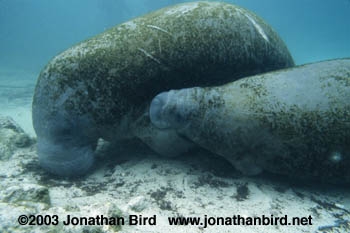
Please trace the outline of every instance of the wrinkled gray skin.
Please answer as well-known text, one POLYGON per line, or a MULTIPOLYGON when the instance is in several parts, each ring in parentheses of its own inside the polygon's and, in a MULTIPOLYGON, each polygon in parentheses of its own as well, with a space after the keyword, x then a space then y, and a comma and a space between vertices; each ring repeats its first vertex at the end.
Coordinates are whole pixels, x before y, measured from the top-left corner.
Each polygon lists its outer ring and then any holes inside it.
POLYGON ((311 64, 249 77, 219 87, 203 88, 198 87, 164 92, 156 96, 151 103, 150 112, 150 117, 153 124, 162 129, 175 129, 180 134, 191 140, 200 146, 224 157, 245 174, 253 175, 265 170, 275 173, 301 178, 316 179, 334 183, 350 183, 350 59, 340 59, 311 64))
POLYGON ((148 113, 149 104, 153 97, 162 91, 195 86, 209 86, 221 84, 249 75, 293 66, 294 63, 285 45, 275 32, 255 14, 230 4, 215 2, 196 2, 182 4, 162 9, 119 25, 106 31, 67 50, 52 59, 40 74, 36 87, 32 107, 33 123, 38 139, 38 155, 41 166, 52 173, 64 176, 73 176, 85 174, 94 163, 94 152, 97 140, 101 138, 110 141, 138 138, 163 155, 175 155, 187 150, 192 144, 179 137, 174 130, 158 130, 150 124, 148 113))

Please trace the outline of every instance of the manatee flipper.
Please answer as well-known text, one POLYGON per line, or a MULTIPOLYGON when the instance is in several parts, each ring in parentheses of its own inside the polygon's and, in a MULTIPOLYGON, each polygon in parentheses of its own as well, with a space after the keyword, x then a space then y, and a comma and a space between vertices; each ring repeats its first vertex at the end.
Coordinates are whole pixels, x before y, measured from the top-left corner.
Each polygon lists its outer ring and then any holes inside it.
POLYGON ((257 175, 263 171, 263 168, 259 165, 255 163, 254 156, 246 155, 242 155, 243 158, 239 160, 229 160, 229 161, 237 170, 241 172, 245 175, 250 176, 257 175))
POLYGON ((139 136, 140 139, 145 143, 153 150, 163 156, 168 157, 175 157, 183 154, 189 151, 197 146, 192 142, 181 137, 177 134, 175 130, 161 130, 153 128, 154 129, 149 129, 148 135, 139 136))
POLYGON ((179 156, 197 147, 194 143, 178 135, 178 133, 173 129, 160 129, 156 127, 150 122, 148 114, 145 114, 138 122, 143 122, 140 124, 134 125, 134 134, 152 149, 152 150, 165 157, 174 157, 179 156))

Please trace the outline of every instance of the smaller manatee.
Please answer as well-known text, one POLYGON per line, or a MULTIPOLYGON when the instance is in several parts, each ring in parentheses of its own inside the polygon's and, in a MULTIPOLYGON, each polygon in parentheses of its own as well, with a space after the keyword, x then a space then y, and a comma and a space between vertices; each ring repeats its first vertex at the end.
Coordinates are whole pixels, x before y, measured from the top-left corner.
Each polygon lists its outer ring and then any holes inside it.
POLYGON ((200 146, 224 157, 228 160, 238 169, 247 174, 254 175, 264 170, 293 177, 315 179, 336 183, 350 182, 350 59, 340 59, 310 64, 249 77, 222 86, 205 88, 198 87, 164 92, 157 95, 153 100, 150 107, 150 119, 155 126, 164 129, 174 129, 180 134, 191 140, 200 146))

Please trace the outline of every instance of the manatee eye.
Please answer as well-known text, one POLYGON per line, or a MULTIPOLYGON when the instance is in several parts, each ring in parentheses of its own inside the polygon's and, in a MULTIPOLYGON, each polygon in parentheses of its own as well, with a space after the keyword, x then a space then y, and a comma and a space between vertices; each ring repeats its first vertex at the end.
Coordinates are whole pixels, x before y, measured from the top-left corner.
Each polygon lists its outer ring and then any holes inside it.
POLYGON ((73 131, 74 130, 70 127, 66 127, 58 129, 57 128, 56 136, 62 136, 71 135, 73 131))
POLYGON ((51 139, 57 142, 71 141, 76 136, 76 131, 75 127, 68 123, 66 124, 62 124, 56 125, 61 127, 54 127, 51 132, 51 139))
POLYGON ((61 119, 59 120, 53 120, 49 126, 47 130, 47 136, 50 138, 54 138, 61 137, 61 136, 69 134, 70 130, 70 129, 69 125, 68 127, 66 121, 64 121, 61 119))
POLYGON ((175 114, 175 118, 176 122, 180 123, 181 122, 185 119, 183 117, 180 113, 176 112, 175 114))
POLYGON ((60 114, 57 114, 56 116, 52 118, 51 124, 49 129, 48 130, 48 135, 51 140, 58 142, 62 142, 74 140, 77 140, 82 137, 81 131, 82 133, 83 128, 80 126, 79 119, 75 117, 69 119, 60 114))

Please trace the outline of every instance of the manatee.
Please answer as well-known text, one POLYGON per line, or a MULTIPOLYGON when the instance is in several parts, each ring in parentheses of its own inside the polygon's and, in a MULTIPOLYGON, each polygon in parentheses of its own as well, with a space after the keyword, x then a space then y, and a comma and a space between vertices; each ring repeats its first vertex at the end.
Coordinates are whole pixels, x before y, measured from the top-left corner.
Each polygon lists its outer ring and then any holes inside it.
POLYGON ((179 134, 191 140, 200 146, 227 159, 239 170, 246 174, 251 175, 257 174, 264 170, 273 173, 286 175, 295 178, 306 178, 335 183, 342 182, 350 182, 350 58, 315 63, 266 73, 244 78, 221 86, 200 88, 196 87, 170 91, 161 93, 152 100, 150 108, 150 119, 155 126, 162 129, 175 129, 179 134))
POLYGON ((101 138, 108 141, 116 141, 137 138, 151 146, 154 150, 164 154, 184 150, 191 144, 178 136, 174 130, 160 131, 150 123, 148 112, 149 105, 153 97, 162 91, 197 86, 209 86, 220 85, 245 76, 293 66, 294 62, 286 46, 274 30, 255 14, 237 6, 220 2, 191 2, 168 7, 134 19, 116 26, 92 38, 82 42, 54 57, 42 70, 37 81, 32 106, 33 125, 37 136, 37 151, 40 165, 51 173, 64 176, 73 176, 85 174, 94 163, 94 152, 97 140, 101 138))

